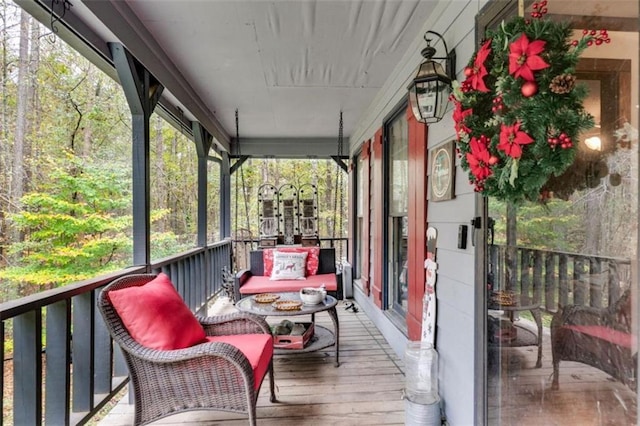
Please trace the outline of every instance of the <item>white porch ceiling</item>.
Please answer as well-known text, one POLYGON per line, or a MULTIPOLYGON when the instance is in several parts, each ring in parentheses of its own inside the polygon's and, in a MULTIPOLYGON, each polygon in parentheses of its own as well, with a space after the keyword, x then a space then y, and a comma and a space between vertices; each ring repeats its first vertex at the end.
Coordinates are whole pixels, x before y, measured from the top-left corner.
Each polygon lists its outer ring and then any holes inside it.
MULTIPOLYGON (((348 138, 370 104, 411 48, 419 64, 419 44, 427 22, 434 22, 438 9, 452 0, 77 0, 70 0, 73 6, 64 18, 72 39, 78 35, 93 46, 84 54, 109 57, 107 42, 120 42, 148 68, 165 87, 163 96, 182 110, 188 120, 201 122, 216 138, 219 146, 228 149, 235 134, 235 109, 240 113, 240 137, 254 142, 283 140, 290 148, 293 141, 315 146, 319 143, 332 143, 337 139, 339 111, 344 113, 344 136, 348 138)), ((573 2, 551 2, 549 13, 564 14, 602 15, 602 0, 581 0, 579 11, 573 2)), ((46 24, 50 24, 49 0, 14 0, 46 24)), ((609 0, 606 15, 625 16, 639 4, 634 0, 609 0)))
MULTIPOLYGON (((239 110, 241 138, 289 138, 300 139, 337 138, 339 111, 344 113, 344 135, 348 137, 364 110, 371 102, 409 47, 420 35, 425 21, 438 0, 193 0, 141 0, 111 1, 112 7, 124 15, 129 11, 135 15, 135 20, 124 16, 132 28, 111 27, 100 11, 105 7, 96 4, 107 0, 84 0, 77 13, 108 41, 122 41, 132 29, 143 40, 151 37, 231 138, 235 137, 235 109, 239 110)), ((143 46, 124 45, 134 53, 143 46)), ((168 84, 165 89, 172 93, 172 87, 168 84)), ((146 65, 154 73, 153 64, 146 65)))

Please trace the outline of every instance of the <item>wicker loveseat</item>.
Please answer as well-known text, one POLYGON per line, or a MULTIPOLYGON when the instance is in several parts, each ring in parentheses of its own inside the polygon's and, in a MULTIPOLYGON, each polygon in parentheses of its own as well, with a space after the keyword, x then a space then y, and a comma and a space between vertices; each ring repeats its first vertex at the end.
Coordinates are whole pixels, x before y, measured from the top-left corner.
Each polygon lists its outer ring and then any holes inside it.
MULTIPOLYGON (((173 350, 157 349, 139 343, 132 335, 125 324, 134 329, 129 319, 116 303, 119 290, 145 286, 159 277, 149 274, 136 274, 117 279, 102 290, 97 303, 108 330, 113 339, 121 348, 128 367, 134 395, 135 411, 134 425, 146 424, 167 416, 190 410, 211 410, 243 413, 248 414, 250 425, 256 425, 256 402, 263 379, 268 374, 272 402, 276 402, 273 372, 273 342, 269 326, 262 317, 246 313, 237 313, 212 317, 194 317, 204 330, 198 344, 173 350)), ((140 319, 139 311, 144 311, 142 307, 156 302, 136 296, 132 309, 135 321, 140 319)), ((177 339, 184 339, 184 334, 188 333, 184 315, 175 326, 178 330, 177 339)), ((168 318, 180 316, 175 308, 166 313, 157 303, 155 309, 168 318)), ((184 304, 186 315, 193 315, 184 304)))
MULTIPOLYGON (((343 298, 341 274, 336 274, 335 248, 320 248, 318 252, 318 263, 316 275, 307 275, 303 280, 272 280, 269 275, 265 275, 265 263, 264 250, 255 250, 250 252, 250 268, 237 272, 234 284, 234 297, 237 302, 241 297, 254 294, 269 292, 296 292, 305 287, 318 287, 324 284, 328 294, 333 296, 340 300, 343 298)), ((275 248, 266 250, 279 250, 275 248)))
POLYGON ((607 308, 601 309, 585 306, 568 305, 560 308, 553 318, 551 325, 551 335, 553 366, 553 376, 552 389, 559 389, 559 365, 562 360, 581 362, 602 370, 635 390, 637 378, 635 344, 631 326, 632 322, 631 307, 631 293, 628 289, 618 300, 607 308))

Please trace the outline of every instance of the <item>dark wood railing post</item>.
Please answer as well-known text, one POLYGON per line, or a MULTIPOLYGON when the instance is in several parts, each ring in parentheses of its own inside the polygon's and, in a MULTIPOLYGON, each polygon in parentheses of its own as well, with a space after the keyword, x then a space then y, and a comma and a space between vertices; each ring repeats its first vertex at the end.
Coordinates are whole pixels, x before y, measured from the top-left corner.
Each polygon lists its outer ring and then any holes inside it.
POLYGON ((545 299, 543 305, 547 310, 556 306, 555 296, 557 287, 556 282, 556 270, 555 265, 556 255, 551 252, 546 252, 545 261, 545 268, 544 289, 545 299))
POLYGON ((620 280, 618 268, 618 263, 609 259, 608 264, 608 302, 608 306, 619 299, 621 295, 620 286, 620 280))
POLYGON ((65 425, 69 424, 70 416, 70 394, 71 374, 70 370, 71 360, 71 301, 67 299, 47 306, 46 326, 46 359, 45 424, 65 425))
POLYGON ((586 300, 585 283, 585 277, 584 279, 585 271, 584 272, 585 264, 585 259, 579 255, 574 258, 573 286, 573 304, 584 305, 586 300))
MULTIPOLYGON (((569 303, 569 296, 568 261, 568 256, 565 254, 560 254, 558 264, 558 280, 559 292, 558 301, 559 305, 564 306, 569 303)), ((547 309, 553 308, 554 312, 557 306, 551 307, 547 306, 547 309)))
POLYGON ((13 379, 14 383, 13 396, 13 420, 15 425, 40 425, 42 421, 42 321, 40 309, 30 311, 15 317, 13 323, 14 352, 13 361, 13 379))
POLYGON ((530 269, 531 261, 531 251, 527 249, 520 249, 520 288, 521 294, 525 295, 528 299, 530 292, 531 288, 531 267, 530 269))
POLYGON ((542 302, 541 298, 543 282, 543 272, 544 256, 543 252, 539 250, 535 250, 533 254, 533 300, 540 303, 542 302))
POLYGON ((603 305, 603 295, 604 281, 602 275, 602 264, 600 259, 593 257, 589 257, 589 290, 590 306, 601 308, 603 305))

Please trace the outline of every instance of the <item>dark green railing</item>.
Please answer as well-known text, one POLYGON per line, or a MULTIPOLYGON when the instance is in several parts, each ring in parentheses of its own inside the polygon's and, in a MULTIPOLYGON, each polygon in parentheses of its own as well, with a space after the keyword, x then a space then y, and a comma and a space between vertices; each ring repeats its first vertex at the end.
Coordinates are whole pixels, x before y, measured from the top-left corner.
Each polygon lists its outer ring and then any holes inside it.
POLYGON ((629 259, 600 256, 592 256, 584 254, 535 249, 524 247, 511 247, 492 244, 489 248, 489 280, 493 282, 493 290, 508 290, 518 294, 525 295, 540 303, 541 307, 548 312, 556 312, 558 305, 575 304, 596 307, 605 307, 616 301, 631 282, 631 263, 629 259))
MULTIPOLYGON (((113 345, 96 306, 97 295, 101 288, 113 280, 126 274, 147 272, 146 267, 133 267, 125 270, 0 304, 1 331, 4 344, 0 350, 3 361, 3 374, 0 378, 0 389, 9 414, 0 417, 0 424, 30 425, 47 424, 55 425, 84 424, 128 383, 127 370, 118 348, 113 345), (10 367, 13 371, 11 381, 4 381, 10 367), (5 352, 6 347, 11 347, 11 341, 14 349, 5 352)), ((169 275, 184 299, 194 312, 203 311, 208 301, 222 289, 222 267, 231 269, 231 240, 196 249, 153 263, 149 269, 153 272, 163 271, 169 275)))

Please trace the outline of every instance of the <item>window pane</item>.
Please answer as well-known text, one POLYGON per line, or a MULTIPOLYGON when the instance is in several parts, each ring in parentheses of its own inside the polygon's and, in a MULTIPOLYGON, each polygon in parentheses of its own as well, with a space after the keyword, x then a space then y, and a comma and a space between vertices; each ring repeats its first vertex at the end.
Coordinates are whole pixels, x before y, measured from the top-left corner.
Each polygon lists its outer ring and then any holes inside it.
POLYGON ((558 20, 572 22, 575 39, 581 38, 585 27, 607 28, 611 43, 588 49, 582 55, 576 70, 577 83, 589 88, 584 106, 594 118, 595 126, 580 136, 575 160, 568 171, 548 182, 545 203, 527 203, 517 206, 489 199, 489 215, 494 221, 489 243, 488 258, 488 424, 637 424, 635 327, 637 307, 633 301, 637 300, 638 148, 638 4, 634 1, 615 2, 615 8, 605 1, 548 2, 549 15, 558 20))
POLYGON ((398 114, 385 126, 386 136, 388 143, 388 167, 389 171, 388 194, 389 205, 388 230, 389 300, 389 306, 404 315, 407 309, 407 294, 408 276, 407 263, 408 221, 407 213, 408 203, 408 126, 404 108, 401 108, 398 114))
POLYGON ((3 66, 2 107, 0 115, 0 218, 0 301, 5 301, 93 277, 131 265, 131 126, 129 110, 120 86, 57 37, 52 44, 50 32, 12 2, 4 2, 2 9, 3 66))
POLYGON ((152 114, 150 121, 150 139, 151 151, 150 156, 151 196, 151 227, 153 238, 151 238, 151 256, 154 261, 186 250, 195 247, 197 234, 197 155, 194 143, 177 129, 171 126, 158 115, 152 114))

